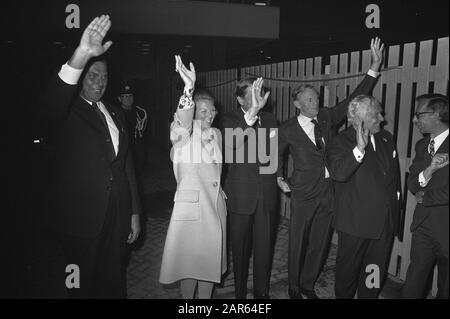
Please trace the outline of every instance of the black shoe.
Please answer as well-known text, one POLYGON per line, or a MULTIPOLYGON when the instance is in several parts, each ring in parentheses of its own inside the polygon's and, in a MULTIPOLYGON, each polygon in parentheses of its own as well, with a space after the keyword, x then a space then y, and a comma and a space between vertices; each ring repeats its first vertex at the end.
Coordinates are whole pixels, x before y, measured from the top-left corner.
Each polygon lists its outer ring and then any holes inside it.
POLYGON ((270 299, 270 296, 267 294, 262 295, 254 294, 254 299, 270 299))
POLYGON ((306 297, 308 299, 320 299, 316 294, 314 290, 308 290, 301 288, 300 287, 300 292, 303 297, 306 297))
POLYGON ((303 297, 299 291, 300 290, 294 289, 289 288, 288 291, 288 292, 290 299, 303 299, 303 297))

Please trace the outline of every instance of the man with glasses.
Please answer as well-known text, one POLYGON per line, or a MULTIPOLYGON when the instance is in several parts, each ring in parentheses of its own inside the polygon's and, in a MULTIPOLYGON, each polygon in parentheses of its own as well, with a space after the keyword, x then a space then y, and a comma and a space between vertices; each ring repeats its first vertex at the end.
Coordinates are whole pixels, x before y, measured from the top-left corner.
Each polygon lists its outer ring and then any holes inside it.
POLYGON ((411 262, 409 267, 403 292, 403 298, 424 298, 426 294, 426 288, 435 265, 438 265, 438 298, 449 298, 449 281, 448 277, 449 269, 449 185, 448 181, 449 175, 449 143, 448 139, 449 131, 449 105, 447 96, 437 94, 428 94, 417 97, 417 106, 413 121, 420 131, 425 137, 418 141, 415 147, 415 157, 410 168, 410 174, 408 178, 408 188, 415 195, 417 203, 411 227, 412 234, 411 253, 411 262))

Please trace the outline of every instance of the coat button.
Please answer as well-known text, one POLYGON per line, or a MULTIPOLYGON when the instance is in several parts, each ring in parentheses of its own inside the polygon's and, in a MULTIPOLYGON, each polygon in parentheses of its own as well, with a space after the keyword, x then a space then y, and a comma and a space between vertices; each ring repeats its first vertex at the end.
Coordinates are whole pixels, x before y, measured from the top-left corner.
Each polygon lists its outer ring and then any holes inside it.
POLYGON ((106 189, 106 190, 110 191, 111 190, 111 186, 107 186, 106 189))
POLYGON ((215 181, 213 184, 213 187, 217 187, 218 185, 217 181, 216 183, 215 181))
POLYGON ((111 140, 108 138, 106 140, 107 143, 110 143, 111 140))

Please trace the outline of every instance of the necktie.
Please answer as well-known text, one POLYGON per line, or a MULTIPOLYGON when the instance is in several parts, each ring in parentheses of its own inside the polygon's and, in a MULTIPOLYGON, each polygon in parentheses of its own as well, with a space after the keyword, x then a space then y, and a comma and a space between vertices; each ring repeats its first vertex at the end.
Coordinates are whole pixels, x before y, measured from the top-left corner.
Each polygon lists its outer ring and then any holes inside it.
POLYGON ((106 128, 108 128, 108 126, 106 118, 102 111, 101 111, 99 106, 97 102, 93 102, 92 106, 93 106, 94 109, 99 116, 106 128))
POLYGON ((435 153, 435 149, 434 147, 435 143, 434 139, 432 139, 429 144, 429 155, 430 153, 431 157, 434 157, 435 153))
POLYGON ((316 148, 319 150, 321 150, 323 149, 322 132, 318 122, 314 119, 310 121, 314 124, 314 132, 316 144, 316 148))

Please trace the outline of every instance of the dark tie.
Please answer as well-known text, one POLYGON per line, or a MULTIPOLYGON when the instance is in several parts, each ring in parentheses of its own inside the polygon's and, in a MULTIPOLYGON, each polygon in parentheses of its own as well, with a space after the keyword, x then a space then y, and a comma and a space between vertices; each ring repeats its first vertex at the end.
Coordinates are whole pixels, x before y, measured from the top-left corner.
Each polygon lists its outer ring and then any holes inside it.
POLYGON ((323 149, 322 132, 320 127, 318 123, 315 119, 312 119, 311 121, 314 125, 314 132, 316 144, 316 148, 319 150, 321 150, 323 149))
POLYGON ((435 143, 434 139, 432 139, 429 144, 429 155, 430 153, 431 157, 434 157, 435 153, 435 149, 434 147, 435 143))
POLYGON ((92 106, 93 106, 94 109, 99 116, 105 126, 108 130, 109 133, 109 130, 106 118, 102 111, 101 111, 99 106, 97 102, 93 102, 92 106))

